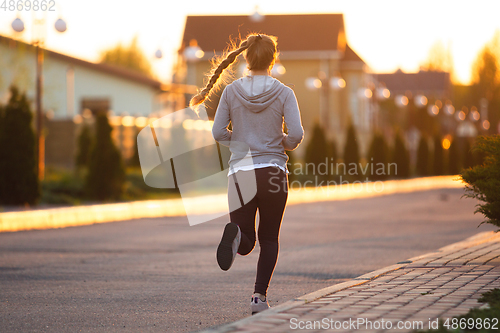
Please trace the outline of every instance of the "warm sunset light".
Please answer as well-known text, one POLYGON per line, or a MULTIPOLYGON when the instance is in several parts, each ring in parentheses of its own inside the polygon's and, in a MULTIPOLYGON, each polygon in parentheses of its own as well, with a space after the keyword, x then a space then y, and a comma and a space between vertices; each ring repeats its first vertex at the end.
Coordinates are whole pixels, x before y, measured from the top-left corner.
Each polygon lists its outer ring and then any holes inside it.
POLYGON ((448 150, 450 148, 451 144, 450 138, 448 137, 447 137, 442 140, 442 145, 443 149, 448 150))
POLYGON ((354 332, 448 332, 498 329, 500 284, 500 221, 498 196, 500 143, 500 0, 459 1, 455 0, 236 1, 0 0, 0 331, 84 331, 233 332, 347 331, 354 332))
MULTIPOLYGON (((440 42, 445 50, 449 50, 454 70, 454 78, 462 83, 469 83, 471 78, 471 66, 478 52, 500 27, 496 15, 500 10, 500 3, 494 0, 486 0, 476 6, 471 3, 446 0, 436 2, 428 0, 421 1, 418 6, 393 0, 363 1, 289 3, 284 1, 257 1, 246 3, 224 0, 217 6, 205 1, 176 2, 173 9, 171 3, 157 0, 150 1, 147 9, 119 1, 109 1, 88 0, 85 7, 79 6, 75 1, 59 0, 57 6, 60 12, 48 13, 47 19, 55 23, 61 13, 67 26, 65 34, 57 36, 55 31, 48 29, 46 44, 48 48, 59 52, 92 61, 97 61, 100 52, 117 41, 128 42, 137 34, 142 49, 153 58, 160 46, 162 57, 154 61, 153 66, 159 77, 166 81, 170 79, 186 15, 253 15, 256 5, 259 9, 259 20, 264 21, 266 14, 329 13, 343 13, 345 17, 345 29, 348 42, 375 72, 392 72, 399 68, 415 73, 426 59, 433 44, 440 42), (456 25, 455 22, 470 22, 471 17, 479 18, 472 24, 456 25), (111 22, 104 28, 90 22, 111 22), (432 24, 422 24, 423 17, 432 24), (117 10, 119 5, 120 15, 113 15, 117 10), (410 10, 413 15, 406 15, 410 10), (392 38, 385 38, 389 33, 392 38)), ((0 35, 9 36, 29 41, 33 32, 30 12, 11 12, 1 10, 0 15, 0 35), (14 34, 11 25, 18 15, 24 24, 23 32, 14 34)), ((194 55, 201 59, 209 50, 196 50, 194 55)))
POLYGON ((483 128, 486 130, 488 130, 490 127, 490 122, 488 120, 484 120, 482 124, 483 128))
POLYGON ((407 106, 409 102, 408 97, 407 97, 403 95, 399 95, 401 96, 396 96, 396 100, 395 101, 397 105, 401 107, 406 106, 407 106))
POLYGON ((365 89, 364 92, 364 96, 367 98, 371 98, 373 94, 371 90, 369 89, 365 89))
POLYGON ((134 117, 130 116, 124 116, 121 121, 122 125, 126 127, 130 127, 135 125, 135 121, 134 117))
POLYGON ((440 114, 439 113, 439 107, 436 105, 431 105, 433 106, 429 106, 429 114, 434 115, 440 114))
POLYGON ((424 95, 420 95, 416 97, 416 104, 417 102, 419 106, 423 106, 427 105, 428 100, 427 97, 423 96, 424 95))
POLYGON ((135 126, 139 127, 143 127, 147 126, 147 118, 145 117, 137 117, 135 120, 135 126))
POLYGON ((460 111, 457 115, 458 119, 462 121, 465 120, 466 116, 465 112, 464 111, 460 111))
POLYGON ((453 105, 452 106, 450 101, 449 103, 446 104, 444 108, 445 108, 446 113, 449 115, 453 115, 455 113, 455 109, 453 105))
POLYGON ((390 95, 390 91, 386 88, 385 87, 382 91, 382 96, 385 98, 389 98, 391 94, 390 95))

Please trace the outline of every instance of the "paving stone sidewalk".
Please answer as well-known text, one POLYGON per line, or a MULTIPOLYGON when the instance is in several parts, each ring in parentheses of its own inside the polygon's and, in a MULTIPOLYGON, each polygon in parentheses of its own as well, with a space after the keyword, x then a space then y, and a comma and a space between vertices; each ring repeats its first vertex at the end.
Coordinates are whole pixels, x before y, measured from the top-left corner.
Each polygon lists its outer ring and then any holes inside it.
POLYGON ((209 329, 202 332, 294 332, 298 331, 317 332, 354 332, 358 331, 369 332, 412 332, 419 324, 428 329, 429 321, 434 322, 439 318, 448 318, 467 313, 470 308, 482 306, 477 301, 481 294, 494 288, 500 288, 500 233, 486 232, 440 249, 436 252, 413 258, 362 276, 350 281, 317 291, 245 319, 213 329, 209 329), (323 326, 305 330, 315 322, 320 322, 323 326), (398 323, 403 328, 398 330, 398 323))

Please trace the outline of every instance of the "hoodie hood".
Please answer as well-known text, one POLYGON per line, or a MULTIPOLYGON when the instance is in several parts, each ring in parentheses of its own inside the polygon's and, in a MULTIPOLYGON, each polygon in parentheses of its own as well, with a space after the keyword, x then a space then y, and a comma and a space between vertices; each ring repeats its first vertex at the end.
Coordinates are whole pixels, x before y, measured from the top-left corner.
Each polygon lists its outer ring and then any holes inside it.
POLYGON ((233 83, 235 95, 240 102, 249 110, 256 113, 261 112, 274 102, 282 92, 285 86, 279 81, 269 76, 263 75, 259 75, 257 76, 247 76, 238 80, 233 83))

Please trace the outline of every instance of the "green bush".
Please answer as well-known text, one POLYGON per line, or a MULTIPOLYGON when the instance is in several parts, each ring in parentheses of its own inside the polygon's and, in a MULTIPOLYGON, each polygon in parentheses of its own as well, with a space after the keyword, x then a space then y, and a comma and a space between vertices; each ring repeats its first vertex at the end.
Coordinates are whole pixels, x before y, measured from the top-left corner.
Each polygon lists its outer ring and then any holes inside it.
POLYGON ((133 155, 128 162, 128 166, 133 167, 140 167, 140 161, 138 149, 138 142, 137 138, 139 133, 141 129, 137 128, 134 137, 134 150, 133 155))
POLYGON ((454 175, 460 174, 459 173, 461 169, 461 160, 457 141, 459 141, 455 138, 453 138, 450 145, 448 153, 448 173, 454 175))
POLYGON ((494 136, 484 136, 478 137, 474 146, 473 150, 484 154, 485 158, 483 164, 462 170, 460 176, 466 184, 466 197, 474 198, 483 202, 483 204, 479 204, 475 212, 482 213, 486 219, 483 223, 490 223, 500 228, 500 139, 500 135, 494 136))
POLYGON ((428 176, 429 174, 430 169, 429 165, 430 155, 428 143, 427 139, 423 134, 420 139, 420 140, 417 152, 416 171, 417 175, 420 176, 428 176))
POLYGON ((45 179, 41 182, 42 193, 40 201, 40 204, 45 205, 77 205, 81 204, 84 198, 83 183, 83 179, 76 174, 68 170, 49 168, 46 171, 45 179))
POLYGON ((37 166, 35 136, 32 126, 32 114, 29 103, 24 93, 22 94, 14 87, 10 87, 11 96, 8 103, 0 112, 0 204, 5 205, 23 205, 25 204, 34 205, 40 197, 40 191, 37 173, 37 166))
MULTIPOLYGON (((355 128, 353 124, 351 123, 348 129, 346 141, 344 148, 343 157, 343 161, 346 166, 346 171, 353 167, 352 162, 356 167, 359 171, 359 163, 360 159, 359 154, 359 149, 357 141, 355 128)), ((351 177, 357 179, 361 178, 360 174, 351 177)))
POLYGON ((433 174, 436 175, 442 175, 444 172, 444 153, 441 141, 442 140, 440 135, 435 135, 434 138, 433 162, 433 174))
POLYGON ((91 147, 88 173, 85 182, 85 192, 89 199, 98 201, 119 200, 124 190, 125 176, 125 171, 120 152, 113 142, 111 136, 112 128, 109 123, 107 115, 103 113, 96 115, 95 130, 95 138, 91 147))
POLYGON ((368 177, 369 179, 374 181, 387 179, 388 165, 387 166, 388 158, 388 149, 387 144, 383 135, 379 132, 375 132, 371 143, 369 149, 367 159, 368 163, 370 163, 373 168, 368 168, 369 172, 368 177))
POLYGON ((323 128, 317 122, 314 126, 311 140, 309 142, 306 148, 305 157, 305 173, 309 176, 313 176, 317 175, 318 179, 322 179, 326 177, 326 175, 318 175, 318 171, 322 172, 325 170, 318 170, 319 164, 322 163, 324 164, 328 155, 328 144, 324 132, 323 128))
POLYGON ((81 129, 81 131, 78 137, 77 144, 77 153, 75 163, 78 168, 84 168, 88 167, 90 154, 90 150, 92 143, 91 130, 89 124, 84 124, 81 129))
POLYGON ((336 170, 336 165, 338 158, 337 143, 335 139, 334 139, 329 142, 327 142, 327 158, 328 178, 331 180, 335 179, 338 176, 335 174, 336 170), (333 165, 333 169, 332 171, 332 167, 333 165))
POLYGON ((403 137, 399 129, 396 133, 394 141, 394 145, 392 150, 391 163, 395 163, 397 167, 397 174, 394 176, 397 178, 408 178, 410 175, 410 156, 403 137))

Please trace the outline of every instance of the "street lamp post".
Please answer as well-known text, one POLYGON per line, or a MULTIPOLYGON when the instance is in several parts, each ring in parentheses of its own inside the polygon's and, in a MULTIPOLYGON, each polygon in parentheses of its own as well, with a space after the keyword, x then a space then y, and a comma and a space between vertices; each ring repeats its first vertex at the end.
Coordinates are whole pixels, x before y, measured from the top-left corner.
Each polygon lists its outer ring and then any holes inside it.
MULTIPOLYGON (((43 134, 43 107, 42 103, 43 89, 43 68, 44 58, 42 46, 43 44, 43 38, 40 34, 36 40, 31 42, 35 46, 36 66, 36 97, 35 101, 36 113, 37 147, 37 173, 39 181, 44 179, 45 163, 45 142, 43 134)), ((24 23, 18 16, 12 23, 13 30, 19 33, 24 32, 24 23)), ((59 32, 65 32, 67 27, 65 21, 60 18, 55 22, 55 29, 59 32)), ((34 19, 34 24, 44 25, 45 20, 38 20, 34 19)))

